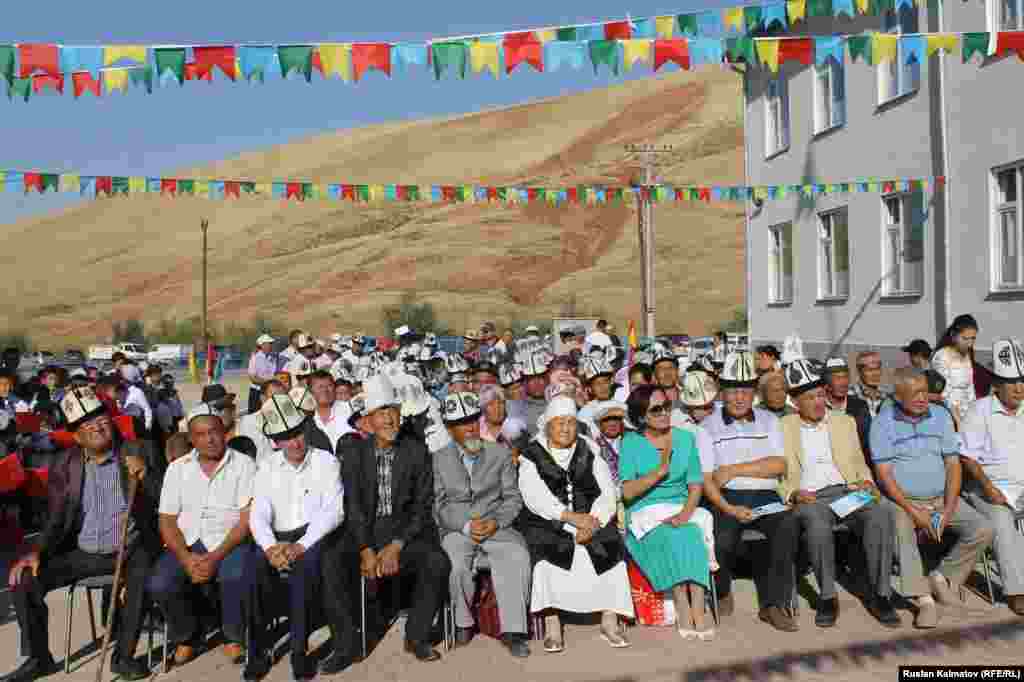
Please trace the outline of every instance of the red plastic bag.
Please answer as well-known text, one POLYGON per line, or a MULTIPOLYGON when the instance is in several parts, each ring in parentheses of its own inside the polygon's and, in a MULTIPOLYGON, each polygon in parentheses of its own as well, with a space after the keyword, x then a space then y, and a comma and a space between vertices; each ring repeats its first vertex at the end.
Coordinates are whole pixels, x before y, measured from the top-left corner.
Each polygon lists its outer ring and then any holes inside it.
POLYGON ((6 494, 14 492, 20 489, 25 483, 27 479, 27 475, 20 458, 17 453, 12 453, 0 460, 0 494, 6 494))
POLYGON ((478 585, 473 605, 471 609, 481 634, 497 639, 501 639, 502 629, 496 594, 494 589, 492 577, 490 572, 481 572, 478 578, 478 585))
POLYGON ((633 561, 629 560, 627 564, 627 571, 637 619, 640 624, 650 626, 669 626, 675 623, 675 613, 671 597, 654 591, 650 583, 639 568, 633 561))

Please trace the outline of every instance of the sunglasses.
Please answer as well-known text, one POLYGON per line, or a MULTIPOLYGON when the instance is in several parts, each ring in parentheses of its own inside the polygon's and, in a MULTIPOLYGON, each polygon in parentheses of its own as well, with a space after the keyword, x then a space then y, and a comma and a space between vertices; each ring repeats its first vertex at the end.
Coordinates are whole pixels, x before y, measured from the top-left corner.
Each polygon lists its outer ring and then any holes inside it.
POLYGON ((660 416, 669 414, 671 410, 671 407, 669 403, 662 403, 658 405, 653 406, 648 409, 647 414, 651 416, 660 416))

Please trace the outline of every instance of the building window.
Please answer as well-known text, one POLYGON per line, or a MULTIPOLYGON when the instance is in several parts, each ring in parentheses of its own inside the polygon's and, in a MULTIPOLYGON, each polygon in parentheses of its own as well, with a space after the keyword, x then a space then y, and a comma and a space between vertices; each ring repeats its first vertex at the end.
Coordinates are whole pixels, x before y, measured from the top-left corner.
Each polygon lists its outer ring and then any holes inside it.
POLYGON ((1024 30, 1024 0, 989 0, 989 25, 992 32, 1024 30))
POLYGON ((788 86, 784 76, 780 74, 768 81, 766 100, 766 157, 772 156, 788 149, 790 142, 790 131, 788 86))
POLYGON ((814 92, 814 124, 815 134, 844 125, 846 112, 845 99, 844 65, 830 58, 825 64, 815 66, 814 92))
POLYGON ((994 249, 994 283, 996 289, 1024 289, 1024 254, 1022 250, 1021 213, 1021 196, 1024 189, 1024 164, 1013 167, 1001 169, 994 172, 994 214, 993 218, 995 235, 992 241, 994 249))
POLYGON ((902 295, 921 295, 923 288, 924 245, 924 225, 925 221, 923 196, 920 192, 889 195, 882 198, 883 218, 884 263, 883 272, 883 295, 895 296, 902 295))
POLYGON ((819 214, 818 277, 818 300, 846 299, 849 294, 849 252, 847 210, 843 209, 819 214))
POLYGON ((791 303, 793 299, 793 260, 792 237, 792 223, 770 227, 771 249, 771 270, 770 303, 791 303))
MULTIPOLYGON (((898 45, 896 59, 878 65, 878 101, 880 105, 918 90, 920 85, 920 72, 921 66, 916 59, 908 65, 902 43, 898 45)), ((912 7, 902 7, 897 13, 889 12, 885 14, 884 29, 887 33, 901 34, 918 32, 918 21, 917 10, 912 7)))

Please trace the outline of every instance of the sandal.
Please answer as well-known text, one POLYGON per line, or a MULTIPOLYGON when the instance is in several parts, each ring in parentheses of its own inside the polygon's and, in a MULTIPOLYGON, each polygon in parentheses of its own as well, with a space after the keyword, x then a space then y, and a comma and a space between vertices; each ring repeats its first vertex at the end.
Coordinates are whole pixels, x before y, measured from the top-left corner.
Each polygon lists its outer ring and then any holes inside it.
POLYGON ((564 642, 552 637, 546 637, 543 644, 545 653, 559 653, 565 651, 564 642))
POLYGON ((690 641, 698 638, 698 632, 694 630, 677 628, 677 632, 681 638, 685 641, 690 641))
POLYGON ((700 641, 705 642, 711 641, 715 639, 716 633, 715 629, 716 628, 712 627, 705 630, 695 631, 695 635, 700 641))
POLYGON ((613 648, 626 648, 631 646, 631 643, 625 638, 621 632, 608 632, 602 627, 600 630, 600 636, 613 648))

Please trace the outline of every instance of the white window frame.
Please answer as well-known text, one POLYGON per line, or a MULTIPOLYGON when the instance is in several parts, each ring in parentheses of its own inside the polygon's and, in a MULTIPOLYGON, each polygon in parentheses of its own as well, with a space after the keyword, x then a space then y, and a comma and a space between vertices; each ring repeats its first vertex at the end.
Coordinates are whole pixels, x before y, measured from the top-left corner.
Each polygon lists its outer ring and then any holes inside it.
POLYGON ((850 271, 852 267, 850 251, 849 218, 847 206, 818 213, 816 241, 818 284, 817 289, 817 301, 843 301, 849 299, 850 289, 850 271), (842 216, 846 226, 847 275, 845 292, 839 292, 841 282, 840 273, 836 268, 837 255, 835 236, 835 216, 842 216))
POLYGON ((781 71, 778 75, 770 78, 766 83, 765 92, 765 159, 770 158, 788 150, 790 146, 790 121, 788 89, 788 84, 785 75, 781 71), (773 94, 773 85, 777 90, 777 94, 773 94), (779 112, 777 123, 775 111, 779 112))
POLYGON ((914 220, 916 220, 914 202, 915 194, 906 192, 885 195, 881 197, 882 225, 882 274, 883 280, 882 295, 895 297, 906 296, 919 296, 923 294, 924 278, 924 234, 921 235, 922 247, 922 257, 920 261, 908 261, 904 259, 906 245, 911 239, 911 232, 915 229, 914 220), (908 287, 912 268, 919 267, 919 287, 908 287), (899 222, 893 222, 890 202, 896 202, 899 208, 899 222))
POLYGON ((1024 0, 989 0, 986 4, 988 29, 990 33, 1006 31, 1017 31, 1024 30, 1024 0), (1011 8, 1017 16, 1008 16, 1007 7, 1011 8))
MULTIPOLYGON (((880 64, 876 68, 877 94, 878 107, 916 92, 920 89, 921 75, 921 65, 919 61, 909 65, 905 63, 905 57, 902 44, 898 42, 896 60, 880 64)), ((902 12, 886 13, 883 26, 883 32, 899 35, 915 32, 913 26, 903 27, 902 22, 902 12), (895 23, 889 27, 890 20, 895 23)))
POLYGON ((833 59, 828 59, 823 65, 814 65, 813 91, 813 112, 814 134, 820 134, 842 126, 846 123, 845 72, 844 64, 838 62, 833 59), (835 94, 837 90, 842 94, 838 98, 835 94))
POLYGON ((770 249, 771 256, 770 263, 770 270, 771 278, 769 290, 769 304, 792 304, 794 297, 793 227, 792 221, 775 225, 769 227, 770 249), (788 291, 786 291, 785 271, 786 241, 784 234, 788 229, 789 235, 789 257, 790 267, 788 291))
POLYGON ((1024 291, 1024 226, 1021 219, 1024 212, 1024 162, 1018 162, 993 169, 991 176, 991 199, 992 203, 991 222, 991 250, 992 254, 991 275, 991 287, 993 292, 1024 291), (1007 215, 1013 215, 1015 223, 1012 233, 1015 251, 1015 280, 1008 280, 1004 268, 1004 221, 1007 215), (999 182, 1000 175, 1012 171, 1016 196, 1014 201, 1006 201, 999 182))

